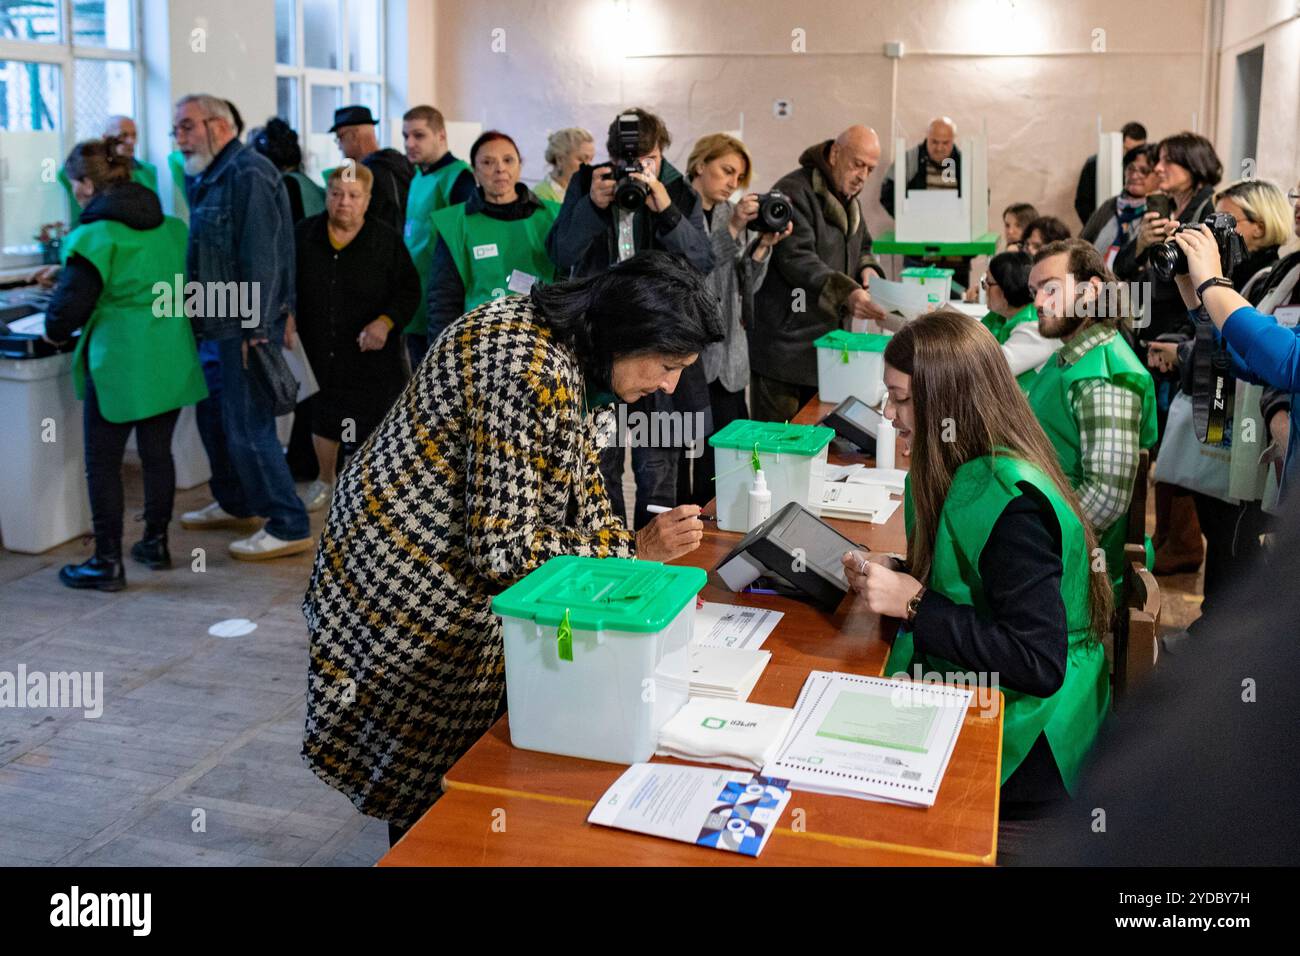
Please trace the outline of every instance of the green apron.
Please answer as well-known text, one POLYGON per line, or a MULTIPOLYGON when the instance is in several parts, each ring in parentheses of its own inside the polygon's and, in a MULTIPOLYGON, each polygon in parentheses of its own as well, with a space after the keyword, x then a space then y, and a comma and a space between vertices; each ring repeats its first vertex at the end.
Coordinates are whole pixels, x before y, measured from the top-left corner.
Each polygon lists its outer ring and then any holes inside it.
MULTIPOLYGON (((1016 483, 1024 481, 1036 488, 1051 504, 1062 533, 1062 563, 1061 594, 1066 613, 1068 636, 1067 662, 1062 687, 1045 699, 1001 687, 1004 699, 1001 783, 1005 783, 1030 751, 1040 734, 1044 733, 1067 791, 1074 793, 1080 769, 1106 716, 1109 698, 1109 680, 1103 647, 1090 633, 1088 594, 1090 566, 1083 526, 1050 479, 1033 465, 1001 454, 974 459, 956 469, 935 533, 932 567, 927 586, 958 604, 973 607, 983 618, 990 615, 979 575, 979 560, 994 525, 1007 505, 1022 493, 1016 483)), ((971 668, 915 651, 912 632, 905 628, 899 630, 884 670, 885 676, 903 673, 911 676, 914 666, 941 673, 965 673, 971 668)), ((905 494, 905 521, 910 539, 914 524, 909 482, 905 494)))
MULTIPOLYGON (((1032 302, 1009 317, 1005 317, 991 310, 981 319, 981 323, 992 332, 1000 345, 1005 345, 1013 330, 1018 326, 1027 322, 1038 322, 1037 308, 1032 302)), ((1023 393, 1027 393, 1038 374, 1038 369, 1029 369, 1015 378, 1023 393)))
POLYGON ((285 178, 293 178, 299 185, 299 189, 302 201, 304 218, 317 215, 325 211, 325 190, 307 175, 299 170, 284 173, 285 178))
POLYGON ((446 244, 464 284, 466 293, 464 311, 468 312, 487 301, 510 294, 508 283, 513 271, 517 270, 545 283, 554 281, 556 270, 545 249, 545 240, 560 208, 557 204, 543 201, 542 207, 526 219, 510 221, 497 220, 482 213, 465 214, 463 204, 446 208, 433 215, 434 228, 446 244))
POLYGON ((432 218, 433 214, 449 206, 451 190, 461 173, 470 169, 469 164, 457 159, 438 169, 426 173, 418 171, 411 184, 408 195, 404 233, 404 240, 420 278, 421 292, 418 306, 403 331, 408 334, 427 335, 427 284, 437 237, 432 218))
POLYGON ((182 208, 188 210, 188 197, 186 188, 184 166, 185 158, 179 150, 175 150, 168 155, 167 160, 168 169, 172 180, 175 195, 180 199, 178 209, 182 208))
POLYGON ((156 287, 166 285, 168 299, 172 299, 178 276, 184 281, 187 229, 181 220, 168 216, 158 228, 138 231, 118 222, 101 220, 77 227, 63 244, 63 260, 77 253, 96 267, 104 287, 74 353, 73 379, 78 399, 85 398, 85 374, 89 371, 104 419, 116 423, 136 421, 195 403, 207 396, 190 321, 184 315, 184 299, 173 301, 169 314, 155 316, 155 304, 163 301, 156 287))
MULTIPOLYGON (((157 168, 153 165, 144 161, 136 160, 136 164, 132 171, 130 180, 146 187, 158 195, 157 168)), ((79 224, 82 211, 74 196, 71 182, 61 168, 57 175, 58 182, 63 186, 68 197, 70 208, 69 229, 75 228, 79 224)))
MULTIPOLYGON (((1042 367, 1027 397, 1031 408, 1055 449, 1062 469, 1072 488, 1077 488, 1083 478, 1079 429, 1070 400, 1070 389, 1074 384, 1091 379, 1101 379, 1135 392, 1142 398, 1140 448, 1152 448, 1157 440, 1156 402, 1152 377, 1118 332, 1108 341, 1091 349, 1072 365, 1064 366, 1055 357, 1042 367)), ((1122 515, 1106 529, 1096 529, 1117 596, 1122 586, 1127 518, 1122 515)))

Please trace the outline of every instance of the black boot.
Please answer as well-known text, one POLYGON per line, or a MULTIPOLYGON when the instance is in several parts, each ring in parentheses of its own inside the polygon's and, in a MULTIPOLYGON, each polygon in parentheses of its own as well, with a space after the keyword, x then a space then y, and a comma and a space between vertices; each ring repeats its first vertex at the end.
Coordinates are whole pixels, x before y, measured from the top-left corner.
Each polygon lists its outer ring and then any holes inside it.
POLYGON ((144 537, 131 548, 131 556, 134 560, 154 570, 167 569, 172 567, 172 560, 169 552, 167 535, 165 529, 159 532, 146 529, 144 537))
POLYGON ((103 591, 120 591, 127 586, 121 554, 120 547, 113 549, 97 547, 94 555, 85 562, 75 565, 65 565, 59 572, 60 581, 70 588, 85 589, 97 589, 103 591))

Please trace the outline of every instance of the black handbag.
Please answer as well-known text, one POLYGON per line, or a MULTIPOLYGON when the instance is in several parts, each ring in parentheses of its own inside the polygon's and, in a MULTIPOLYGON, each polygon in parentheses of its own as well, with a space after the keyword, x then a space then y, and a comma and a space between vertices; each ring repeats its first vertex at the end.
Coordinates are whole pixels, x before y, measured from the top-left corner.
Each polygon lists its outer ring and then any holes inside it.
POLYGON ((298 384, 278 345, 270 342, 264 342, 257 345, 248 345, 248 371, 254 387, 271 407, 275 416, 285 415, 295 410, 297 402, 298 384))

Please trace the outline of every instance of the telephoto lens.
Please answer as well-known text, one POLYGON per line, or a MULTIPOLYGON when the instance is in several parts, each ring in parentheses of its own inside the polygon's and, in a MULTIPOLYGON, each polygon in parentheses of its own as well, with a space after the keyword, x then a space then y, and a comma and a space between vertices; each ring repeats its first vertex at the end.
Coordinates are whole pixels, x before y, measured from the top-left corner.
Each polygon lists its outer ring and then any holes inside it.
POLYGON ((634 170, 640 171, 639 164, 632 164, 623 171, 615 186, 614 201, 619 207, 628 211, 634 211, 641 208, 645 204, 650 190, 648 185, 642 182, 631 178, 627 173, 634 170))
POLYGON ((778 190, 773 190, 758 197, 758 212, 751 228, 763 233, 778 233, 783 231, 793 218, 789 198, 778 190))

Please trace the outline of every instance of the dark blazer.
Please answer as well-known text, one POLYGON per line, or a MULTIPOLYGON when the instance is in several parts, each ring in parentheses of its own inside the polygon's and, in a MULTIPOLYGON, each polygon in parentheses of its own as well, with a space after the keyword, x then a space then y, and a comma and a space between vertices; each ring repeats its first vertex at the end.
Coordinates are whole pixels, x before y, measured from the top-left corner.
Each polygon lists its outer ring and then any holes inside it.
MULTIPOLYGON (((905 170, 907 191, 927 189, 926 152, 926 145, 924 141, 906 153, 905 170)), ((880 202, 888 215, 893 216, 894 208, 896 169, 891 167, 881 185, 880 202)), ((951 156, 955 163, 954 170, 959 184, 961 173, 961 154, 959 149, 954 145, 951 156)))
POLYGON ((328 235, 328 213, 322 213, 302 220, 296 228, 297 329, 322 390, 356 393, 366 408, 390 403, 404 385, 405 372, 400 341, 401 323, 413 312, 420 297, 420 279, 400 234, 369 217, 354 239, 340 251, 333 248, 328 235), (356 340, 362 329, 383 314, 395 321, 383 349, 361 352, 356 340))

